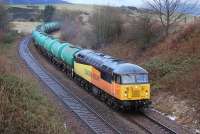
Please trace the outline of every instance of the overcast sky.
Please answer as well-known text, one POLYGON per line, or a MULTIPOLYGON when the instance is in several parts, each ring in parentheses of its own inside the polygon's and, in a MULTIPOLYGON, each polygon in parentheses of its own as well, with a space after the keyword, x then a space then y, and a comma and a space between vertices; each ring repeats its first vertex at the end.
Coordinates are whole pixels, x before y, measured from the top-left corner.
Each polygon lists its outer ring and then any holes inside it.
POLYGON ((90 4, 105 5, 119 6, 123 5, 130 6, 142 7, 141 6, 143 2, 143 0, 65 0, 72 3, 90 4))

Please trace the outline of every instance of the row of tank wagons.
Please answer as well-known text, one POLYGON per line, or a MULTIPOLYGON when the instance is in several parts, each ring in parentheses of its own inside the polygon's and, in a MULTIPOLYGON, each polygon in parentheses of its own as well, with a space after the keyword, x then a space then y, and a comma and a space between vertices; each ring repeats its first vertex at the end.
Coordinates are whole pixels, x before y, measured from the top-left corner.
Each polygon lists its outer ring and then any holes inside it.
MULTIPOLYGON (((150 87, 149 83, 141 84, 142 83, 138 84, 121 85, 120 83, 110 82, 103 78, 103 74, 100 70, 95 68, 95 65, 89 64, 91 63, 86 63, 86 61, 81 61, 81 53, 92 53, 93 56, 98 55, 97 53, 91 50, 84 49, 76 47, 69 43, 59 41, 59 39, 49 36, 43 32, 47 32, 54 31, 55 29, 55 23, 47 23, 47 24, 37 27, 35 31, 32 32, 32 36, 35 42, 36 46, 37 46, 45 51, 42 53, 47 53, 51 57, 56 59, 56 62, 60 62, 67 70, 71 70, 68 72, 73 75, 73 72, 79 76, 83 79, 81 82, 86 82, 83 84, 92 84, 99 88, 94 88, 94 92, 98 94, 101 92, 101 94, 104 93, 102 97, 110 96, 107 100, 111 98, 110 104, 114 102, 112 101, 120 100, 120 103, 126 104, 130 105, 130 102, 126 103, 126 102, 130 100, 133 101, 139 105, 147 104, 149 99, 150 99, 150 87), (41 30, 37 30, 38 29, 43 29, 41 30), (101 89, 100 91, 98 90, 101 89)), ((99 63, 95 63, 99 64, 103 62, 99 60, 99 63)), ((102 59, 100 57, 101 60, 105 60, 104 56, 102 59)), ((59 25, 56 25, 56 30, 58 26, 59 25)))
POLYGON ((80 48, 74 47, 72 44, 68 43, 63 43, 59 41, 59 39, 49 36, 46 35, 42 33, 37 31, 33 31, 32 36, 36 44, 47 51, 49 54, 54 56, 59 60, 61 60, 72 68, 74 68, 74 64, 75 54, 82 49, 80 48))
POLYGON ((61 25, 59 22, 48 22, 50 23, 45 23, 37 26, 35 30, 38 31, 42 32, 43 33, 50 33, 56 31, 60 29, 61 25))

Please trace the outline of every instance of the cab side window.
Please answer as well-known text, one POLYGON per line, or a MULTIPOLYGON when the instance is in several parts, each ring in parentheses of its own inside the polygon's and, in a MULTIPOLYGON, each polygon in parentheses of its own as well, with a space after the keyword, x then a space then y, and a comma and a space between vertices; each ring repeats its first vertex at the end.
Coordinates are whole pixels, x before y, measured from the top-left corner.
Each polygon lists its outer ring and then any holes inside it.
POLYGON ((77 60, 76 58, 77 62, 82 63, 83 63, 83 61, 85 57, 84 55, 78 54, 77 56, 77 60))
POLYGON ((121 83, 121 79, 119 75, 114 75, 114 81, 119 84, 121 83))
POLYGON ((110 74, 105 72, 101 72, 101 78, 106 81, 110 83, 112 83, 112 75, 110 75, 110 74))

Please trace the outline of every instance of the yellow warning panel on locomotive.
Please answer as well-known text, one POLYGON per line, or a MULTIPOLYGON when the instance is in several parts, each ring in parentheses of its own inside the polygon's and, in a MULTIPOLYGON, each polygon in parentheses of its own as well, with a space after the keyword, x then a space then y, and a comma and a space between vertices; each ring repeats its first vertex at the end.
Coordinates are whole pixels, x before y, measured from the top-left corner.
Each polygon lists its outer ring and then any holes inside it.
POLYGON ((134 84, 132 85, 120 85, 121 89, 120 87, 121 91, 121 98, 119 99, 124 100, 137 100, 150 99, 150 84, 134 84))
POLYGON ((77 74, 86 80, 90 82, 91 82, 91 81, 92 77, 91 79, 92 75, 92 66, 78 63, 76 62, 74 62, 74 70, 76 74, 77 74))

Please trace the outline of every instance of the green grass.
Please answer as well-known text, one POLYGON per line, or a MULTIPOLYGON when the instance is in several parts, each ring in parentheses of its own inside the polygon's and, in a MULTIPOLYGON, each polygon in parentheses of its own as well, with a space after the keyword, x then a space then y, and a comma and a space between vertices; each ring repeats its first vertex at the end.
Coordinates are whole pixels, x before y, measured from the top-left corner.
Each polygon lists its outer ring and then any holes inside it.
POLYGON ((159 57, 151 59, 151 60, 143 65, 142 66, 147 69, 150 73, 151 77, 151 81, 153 88, 159 89, 162 87, 163 87, 160 82, 161 80, 166 81, 175 81, 177 77, 178 76, 183 73, 187 73, 191 71, 193 66, 198 65, 200 64, 200 56, 188 57, 182 56, 178 56, 180 57, 176 57, 170 58, 171 57, 165 58, 159 57))

